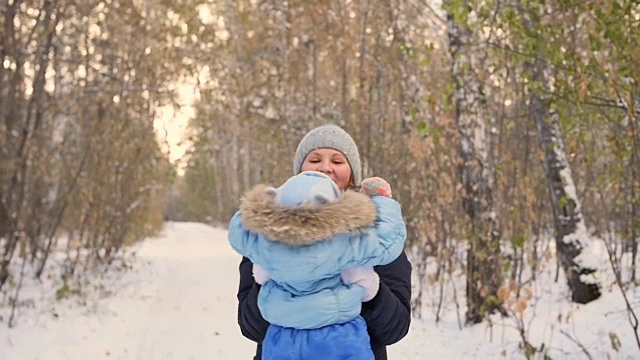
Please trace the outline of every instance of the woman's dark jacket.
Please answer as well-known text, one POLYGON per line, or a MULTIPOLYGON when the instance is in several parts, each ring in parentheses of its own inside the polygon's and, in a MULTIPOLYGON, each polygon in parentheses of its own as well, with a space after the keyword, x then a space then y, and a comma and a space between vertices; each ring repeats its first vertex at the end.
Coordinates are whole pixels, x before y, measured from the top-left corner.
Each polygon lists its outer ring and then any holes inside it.
MULTIPOLYGON (((386 346, 394 343, 400 340, 407 334, 411 319, 410 309, 411 289, 411 266, 404 251, 397 259, 386 265, 373 267, 380 277, 380 288, 378 294, 370 301, 362 304, 361 314, 366 321, 373 351, 376 360, 387 359, 386 346)), ((243 257, 239 266, 240 280, 238 295, 238 322, 243 335, 258 344, 255 359, 261 359, 261 343, 266 333, 269 323, 265 321, 261 315, 257 302, 260 285, 255 282, 252 273, 253 265, 249 259, 243 257)))

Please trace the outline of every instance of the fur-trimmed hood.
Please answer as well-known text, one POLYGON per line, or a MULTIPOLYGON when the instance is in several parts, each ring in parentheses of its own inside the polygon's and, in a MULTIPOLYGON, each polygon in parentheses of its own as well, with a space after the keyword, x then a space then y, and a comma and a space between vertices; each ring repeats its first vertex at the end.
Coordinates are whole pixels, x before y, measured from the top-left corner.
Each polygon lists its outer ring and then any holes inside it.
POLYGON ((345 191, 337 201, 318 206, 302 206, 294 208, 283 207, 276 203, 273 196, 267 193, 268 185, 257 185, 246 193, 240 200, 240 214, 243 225, 250 231, 263 234, 270 240, 297 246, 310 245, 342 233, 354 233, 374 224, 377 214, 375 205, 367 195, 351 191, 345 191))

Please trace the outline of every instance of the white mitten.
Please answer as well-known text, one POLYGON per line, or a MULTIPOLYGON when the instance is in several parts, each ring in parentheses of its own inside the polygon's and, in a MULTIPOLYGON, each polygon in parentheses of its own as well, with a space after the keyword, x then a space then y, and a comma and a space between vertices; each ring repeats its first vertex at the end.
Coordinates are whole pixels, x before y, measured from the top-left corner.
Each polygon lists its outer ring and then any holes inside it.
POLYGON ((263 285, 268 281, 271 279, 269 274, 259 265, 254 263, 253 265, 252 272, 255 280, 257 284, 263 285))
POLYGON ((349 285, 355 284, 365 289, 365 293, 362 300, 363 302, 367 302, 374 298, 379 290, 380 284, 379 275, 374 270, 372 266, 361 266, 346 269, 341 272, 341 278, 344 284, 349 285))

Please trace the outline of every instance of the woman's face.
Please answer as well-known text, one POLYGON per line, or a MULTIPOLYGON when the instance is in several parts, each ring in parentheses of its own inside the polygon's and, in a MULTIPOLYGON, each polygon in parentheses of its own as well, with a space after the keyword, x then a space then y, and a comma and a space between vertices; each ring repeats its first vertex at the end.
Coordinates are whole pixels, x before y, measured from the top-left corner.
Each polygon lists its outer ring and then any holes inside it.
POLYGON ((309 153, 302 164, 301 168, 301 172, 308 171, 317 171, 327 174, 337 184, 341 191, 345 190, 352 184, 351 170, 350 166, 345 156, 339 151, 327 148, 325 149, 317 149, 310 152, 309 153))

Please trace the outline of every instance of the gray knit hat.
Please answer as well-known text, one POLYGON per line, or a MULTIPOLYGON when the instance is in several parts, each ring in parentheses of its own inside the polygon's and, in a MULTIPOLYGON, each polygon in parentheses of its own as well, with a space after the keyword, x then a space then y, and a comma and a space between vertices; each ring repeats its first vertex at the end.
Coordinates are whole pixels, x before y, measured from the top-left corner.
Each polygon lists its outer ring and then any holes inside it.
POLYGON ((329 124, 314 128, 305 135, 298 145, 295 156, 293 165, 294 175, 300 173, 302 165, 307 156, 311 151, 322 148, 328 148, 338 150, 344 154, 351 168, 354 182, 357 186, 361 181, 361 167, 359 151, 352 137, 344 130, 338 126, 329 124))

